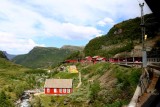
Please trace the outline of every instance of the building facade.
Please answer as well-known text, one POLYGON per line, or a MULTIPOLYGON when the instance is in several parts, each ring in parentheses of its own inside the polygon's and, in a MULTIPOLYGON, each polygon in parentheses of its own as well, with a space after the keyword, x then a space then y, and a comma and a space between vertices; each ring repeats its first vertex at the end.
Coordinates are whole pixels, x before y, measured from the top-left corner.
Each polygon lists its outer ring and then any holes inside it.
POLYGON ((73 84, 72 86, 73 82, 72 84, 73 80, 71 79, 46 79, 44 87, 44 90, 45 94, 59 95, 63 95, 72 93, 73 91, 73 84))

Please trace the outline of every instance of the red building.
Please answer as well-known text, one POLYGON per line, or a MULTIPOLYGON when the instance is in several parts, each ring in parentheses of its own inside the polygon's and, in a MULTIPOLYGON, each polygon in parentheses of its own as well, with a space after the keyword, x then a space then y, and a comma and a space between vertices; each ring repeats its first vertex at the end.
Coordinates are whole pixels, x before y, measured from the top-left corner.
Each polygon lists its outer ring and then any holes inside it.
POLYGON ((73 82, 72 84, 73 80, 71 79, 46 79, 44 87, 45 91, 45 94, 60 95, 69 94, 73 92, 73 82))
POLYGON ((109 58, 109 62, 114 62, 112 63, 119 62, 119 59, 117 58, 109 58))
POLYGON ((85 60, 88 62, 92 62, 92 57, 91 56, 87 56, 86 58, 85 56, 85 60))
POLYGON ((66 60, 62 63, 77 63, 79 61, 75 60, 66 60))
POLYGON ((107 61, 106 60, 106 58, 102 57, 100 57, 96 59, 96 61, 103 62, 107 61))
POLYGON ((92 58, 92 62, 95 64, 97 62, 97 58, 100 58, 100 56, 93 56, 92 58))

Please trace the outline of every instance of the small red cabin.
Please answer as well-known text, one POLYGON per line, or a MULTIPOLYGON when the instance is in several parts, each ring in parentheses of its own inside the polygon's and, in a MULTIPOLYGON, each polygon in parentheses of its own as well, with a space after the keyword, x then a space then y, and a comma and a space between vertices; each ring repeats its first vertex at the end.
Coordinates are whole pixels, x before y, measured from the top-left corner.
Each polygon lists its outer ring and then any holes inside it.
POLYGON ((63 95, 72 93, 73 89, 73 85, 72 84, 73 80, 71 79, 46 79, 44 87, 45 94, 59 95, 63 95))

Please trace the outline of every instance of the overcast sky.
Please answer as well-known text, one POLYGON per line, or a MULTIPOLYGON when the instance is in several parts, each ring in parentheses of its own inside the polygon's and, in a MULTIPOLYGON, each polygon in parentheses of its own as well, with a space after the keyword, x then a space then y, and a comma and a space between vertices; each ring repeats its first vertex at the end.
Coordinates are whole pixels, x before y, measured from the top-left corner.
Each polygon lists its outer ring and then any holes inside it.
MULTIPOLYGON (((143 3, 143 0, 0 0, 0 50, 6 51, 11 54, 21 54, 28 53, 34 46, 55 47, 59 48, 64 45, 69 45, 84 46, 93 38, 101 35, 106 34, 113 25, 122 21, 126 20, 140 16, 140 10, 139 3, 143 3)), ((151 12, 146 3, 145 2, 144 11, 144 15, 151 12)))

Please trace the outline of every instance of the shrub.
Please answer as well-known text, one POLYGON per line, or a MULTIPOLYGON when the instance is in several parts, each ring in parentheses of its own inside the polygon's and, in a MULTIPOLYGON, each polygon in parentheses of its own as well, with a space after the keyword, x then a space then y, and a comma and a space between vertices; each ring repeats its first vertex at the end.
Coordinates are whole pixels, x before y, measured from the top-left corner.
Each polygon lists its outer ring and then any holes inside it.
POLYGON ((13 107, 12 103, 10 101, 7 97, 4 91, 1 91, 0 94, 0 107, 13 107))
POLYGON ((100 90, 100 83, 97 81, 92 84, 90 86, 88 94, 88 98, 93 102, 97 99, 98 93, 100 90))

